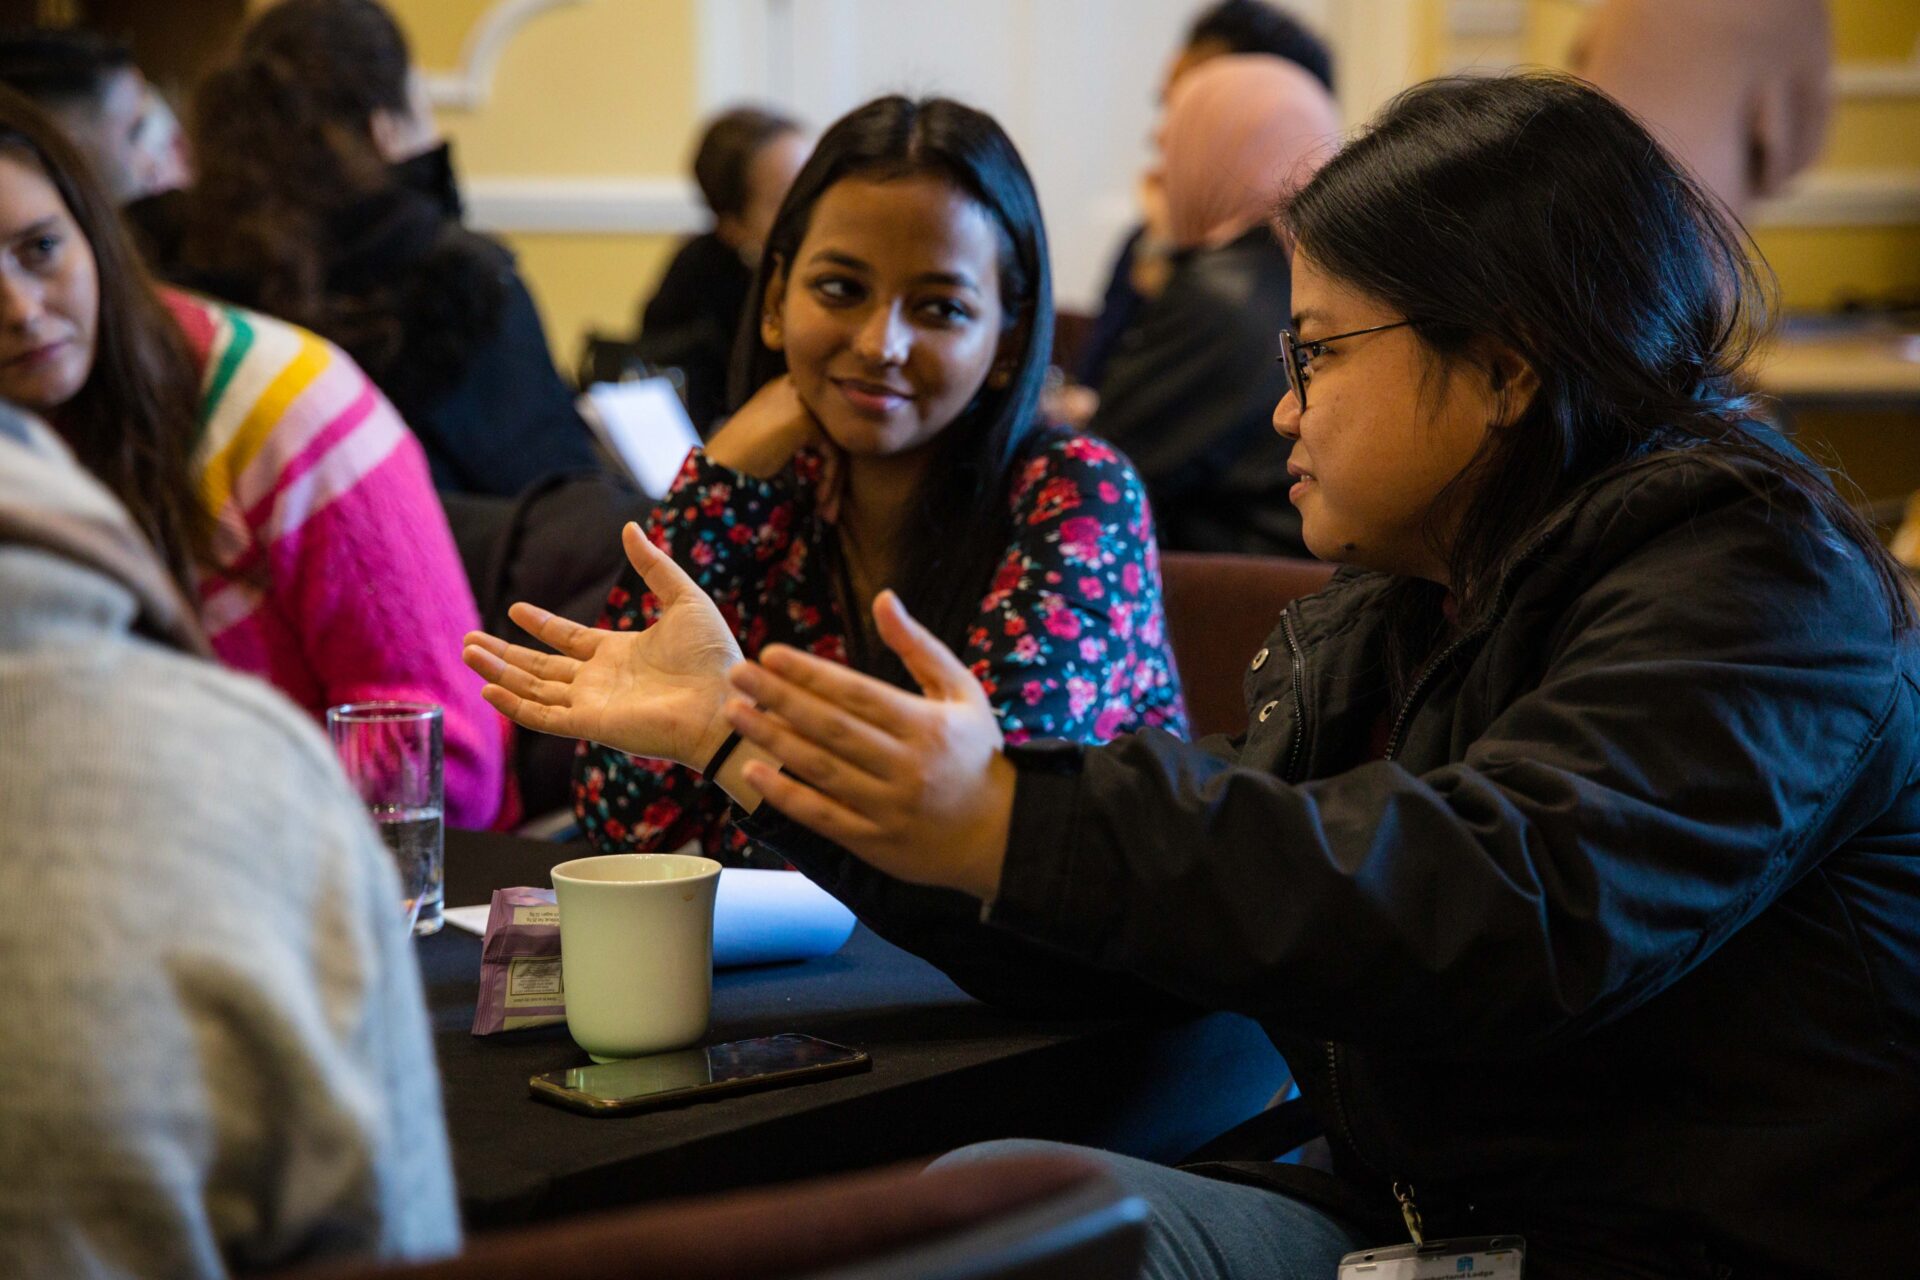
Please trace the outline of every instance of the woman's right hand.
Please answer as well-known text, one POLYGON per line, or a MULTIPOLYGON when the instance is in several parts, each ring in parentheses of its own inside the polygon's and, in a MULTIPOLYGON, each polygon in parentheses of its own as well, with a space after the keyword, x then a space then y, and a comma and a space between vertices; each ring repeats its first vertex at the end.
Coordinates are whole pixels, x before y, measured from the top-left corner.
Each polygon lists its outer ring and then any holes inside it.
POLYGON ((665 759, 697 769, 704 767, 731 731, 721 711, 728 695, 726 672, 742 658, 738 644, 713 602, 673 560, 647 540, 636 523, 623 529, 623 544, 630 561, 661 606, 657 622, 639 632, 586 628, 528 603, 515 603, 508 612, 516 623, 559 651, 553 655, 513 644, 483 632, 468 633, 462 657, 468 666, 488 681, 482 696, 516 724, 541 732, 591 740, 634 755, 665 759))
POLYGON ((812 412, 799 395, 790 375, 782 375, 766 383, 714 434, 704 447, 707 458, 717 464, 765 480, 780 472, 802 448, 815 448, 825 457, 825 469, 820 482, 820 512, 830 521, 836 517, 842 467, 839 449, 831 441, 812 412))

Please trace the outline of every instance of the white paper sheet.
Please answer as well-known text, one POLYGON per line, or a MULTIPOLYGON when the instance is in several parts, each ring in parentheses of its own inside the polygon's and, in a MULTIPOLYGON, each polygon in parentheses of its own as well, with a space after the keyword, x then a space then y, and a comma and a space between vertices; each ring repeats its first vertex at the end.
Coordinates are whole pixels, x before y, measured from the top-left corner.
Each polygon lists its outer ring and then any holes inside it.
POLYGON ((803 875, 792 871, 727 868, 722 870, 715 903, 714 962, 716 968, 804 959, 832 954, 846 942, 856 922, 851 911, 803 875))
POLYGON ((490 912, 490 903, 481 905, 444 909, 443 916, 445 925, 483 937, 490 912))
MULTIPOLYGON (((856 922, 852 912, 802 874, 787 871, 723 868, 716 896, 714 931, 714 965, 721 968, 797 960, 833 954, 846 942, 856 922)), ((448 909, 444 916, 449 925, 479 935, 484 934, 490 907, 484 905, 448 909)))

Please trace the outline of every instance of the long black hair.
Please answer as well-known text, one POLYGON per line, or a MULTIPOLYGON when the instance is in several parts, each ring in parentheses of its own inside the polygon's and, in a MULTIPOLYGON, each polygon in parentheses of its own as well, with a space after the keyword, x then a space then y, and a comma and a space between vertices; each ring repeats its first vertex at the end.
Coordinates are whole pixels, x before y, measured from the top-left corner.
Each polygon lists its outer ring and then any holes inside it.
MULTIPOLYGON (((1630 113, 1593 87, 1568 75, 1531 74, 1429 81, 1397 96, 1364 134, 1327 163, 1281 210, 1280 224, 1315 267, 1396 309, 1446 368, 1490 339, 1518 354, 1538 377, 1538 390, 1506 429, 1491 431, 1479 454, 1454 483, 1456 493, 1493 495, 1485 500, 1434 504, 1460 515, 1449 546, 1429 531, 1448 564, 1460 624, 1469 627, 1494 606, 1492 591, 1536 527, 1581 485, 1655 451, 1693 447, 1712 457, 1761 461, 1771 495, 1795 497, 1858 546, 1881 580, 1897 630, 1916 621, 1904 574, 1824 473, 1756 428, 1756 406, 1740 385, 1740 371, 1765 330, 1773 278, 1735 219, 1698 186, 1630 113)), ((1403 589, 1392 674, 1400 685, 1436 634, 1416 635, 1422 620, 1442 616, 1425 585, 1403 589)))
MULTIPOLYGON (((1013 143, 990 116, 950 100, 888 96, 859 107, 827 129, 791 187, 770 230, 742 320, 732 371, 731 399, 736 409, 762 385, 787 371, 784 355, 761 341, 760 313, 771 279, 792 265, 819 200, 829 188, 848 178, 885 181, 929 174, 951 184, 985 211, 999 241, 998 281, 1005 328, 1022 336, 1006 379, 990 378, 969 406, 941 432, 901 537, 902 555, 894 587, 907 607, 956 652, 1012 536, 1007 498, 1014 470, 1039 422, 1037 408, 1052 345, 1053 307, 1045 230, 1033 183, 1013 143)), ((889 653, 872 653, 859 643, 850 646, 857 665, 900 683, 907 678, 889 653)), ((847 619, 859 639, 866 623, 858 616, 847 619)))

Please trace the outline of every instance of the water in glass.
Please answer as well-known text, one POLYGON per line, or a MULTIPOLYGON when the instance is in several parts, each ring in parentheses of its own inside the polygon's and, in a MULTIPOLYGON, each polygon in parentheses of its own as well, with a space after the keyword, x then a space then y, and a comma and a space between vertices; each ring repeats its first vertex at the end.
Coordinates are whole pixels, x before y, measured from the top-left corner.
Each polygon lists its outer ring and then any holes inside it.
POLYGON ((403 909, 411 918, 415 937, 437 933, 443 925, 444 892, 443 873, 443 813, 440 807, 374 806, 371 811, 381 835, 392 854, 402 879, 403 909))

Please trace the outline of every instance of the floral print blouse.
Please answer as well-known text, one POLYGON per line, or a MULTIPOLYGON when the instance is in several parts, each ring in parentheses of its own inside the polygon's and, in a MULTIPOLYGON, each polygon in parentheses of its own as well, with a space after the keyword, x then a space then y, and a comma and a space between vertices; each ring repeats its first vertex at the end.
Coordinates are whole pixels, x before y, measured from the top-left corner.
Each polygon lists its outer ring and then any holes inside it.
MULTIPOLYGON (((1042 736, 1100 742, 1151 725, 1185 737, 1186 715, 1165 625, 1157 548, 1143 486, 1131 465, 1113 446, 1094 438, 1053 429, 1036 435, 1009 495, 1015 533, 983 595, 960 656, 981 683, 1011 744, 1042 736)), ((849 630, 829 560, 830 531, 814 510, 821 458, 805 451, 777 476, 764 481, 714 464, 697 448, 648 522, 647 532, 713 599, 750 658, 776 641, 847 663, 849 630)), ((726 793, 684 767, 583 742, 574 769, 574 808, 590 841, 604 851, 672 850, 694 840, 727 866, 786 865, 774 855, 757 850, 731 825, 726 793)), ((630 567, 610 593, 599 627, 626 630, 652 623, 658 605, 630 567)))

